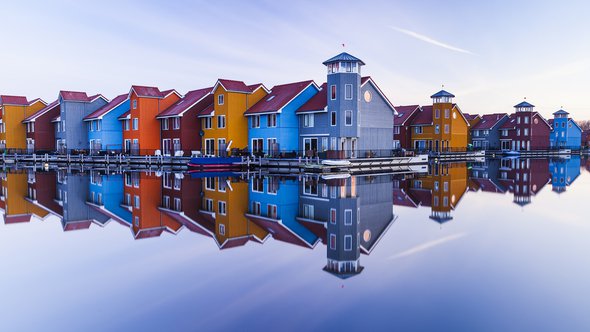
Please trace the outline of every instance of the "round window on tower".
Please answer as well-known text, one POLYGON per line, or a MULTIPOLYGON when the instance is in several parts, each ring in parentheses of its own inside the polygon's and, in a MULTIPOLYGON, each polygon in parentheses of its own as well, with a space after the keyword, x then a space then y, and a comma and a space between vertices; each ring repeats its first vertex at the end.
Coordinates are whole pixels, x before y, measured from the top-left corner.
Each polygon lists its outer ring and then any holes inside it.
POLYGON ((364 99, 367 103, 371 102, 372 99, 372 95, 370 91, 365 91, 364 95, 364 99))
POLYGON ((363 240, 366 242, 370 241, 371 237, 371 231, 367 229, 363 233, 363 240))
POLYGON ((457 112, 455 112, 457 111, 453 112, 453 119, 456 119, 457 117, 457 112))
POLYGON ((537 118, 534 119, 534 124, 538 124, 539 123, 539 119, 537 118))

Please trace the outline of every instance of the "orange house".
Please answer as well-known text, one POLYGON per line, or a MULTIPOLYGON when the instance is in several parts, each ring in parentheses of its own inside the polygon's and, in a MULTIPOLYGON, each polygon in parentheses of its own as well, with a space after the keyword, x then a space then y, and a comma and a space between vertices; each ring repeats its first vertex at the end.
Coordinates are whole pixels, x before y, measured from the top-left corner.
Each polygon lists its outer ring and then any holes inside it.
POLYGON ((47 106, 47 105, 42 99, 36 99, 30 102, 24 96, 12 96, 2 95, 0 98, 0 107, 1 111, 0 118, 0 147, 3 149, 21 149, 23 150, 27 148, 26 139, 27 129, 28 127, 21 122, 26 118, 47 106))
POLYGON ((269 93, 269 90, 262 84, 247 85, 243 82, 223 79, 219 79, 213 87, 214 101, 213 107, 204 109, 200 114, 202 133, 202 145, 205 155, 225 156, 233 149, 248 149, 248 118, 244 116, 245 111, 255 104, 269 93))
POLYGON ((6 173, 2 179, 1 183, 2 189, 2 195, 0 198, 4 204, 3 208, 4 212, 4 222, 7 224, 26 222, 30 222, 33 214, 40 218, 45 218, 49 213, 48 211, 35 204, 36 200, 36 189, 30 187, 35 181, 35 172, 21 172, 6 173))
POLYGON ((155 117, 161 112, 166 109, 179 100, 182 96, 175 90, 160 91, 157 87, 138 86, 134 84, 129 92, 130 104, 130 111, 124 114, 119 118, 123 123, 123 135, 124 151, 136 155, 144 155, 153 154, 160 149, 161 144, 160 121, 155 117))

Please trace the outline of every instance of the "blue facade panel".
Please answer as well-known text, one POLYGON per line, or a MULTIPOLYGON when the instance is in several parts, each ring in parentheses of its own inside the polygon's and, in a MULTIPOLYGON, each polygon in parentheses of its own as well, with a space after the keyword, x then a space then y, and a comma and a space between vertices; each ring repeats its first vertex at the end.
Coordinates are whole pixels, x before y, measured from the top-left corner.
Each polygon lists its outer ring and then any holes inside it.
POLYGON ((126 112, 129 111, 130 105, 130 101, 128 98, 127 100, 104 115, 101 120, 100 120, 86 121, 88 128, 88 142, 93 141, 100 140, 101 144, 101 150, 121 150, 123 143, 123 136, 122 123, 118 118, 126 112), (100 121, 100 131, 95 123, 100 121))

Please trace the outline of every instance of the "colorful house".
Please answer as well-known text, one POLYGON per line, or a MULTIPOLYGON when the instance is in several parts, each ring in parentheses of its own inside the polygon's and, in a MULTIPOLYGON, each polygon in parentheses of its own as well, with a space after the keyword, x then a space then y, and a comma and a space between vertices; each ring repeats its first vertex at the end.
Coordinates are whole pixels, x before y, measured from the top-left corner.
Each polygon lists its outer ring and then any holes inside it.
POLYGON ((564 148, 576 150, 580 150, 582 143, 582 130, 574 120, 569 117, 569 113, 562 109, 561 109, 553 113, 554 118, 549 121, 551 127, 550 140, 550 147, 555 148, 564 148))
POLYGON ((299 148, 299 120, 296 114, 297 110, 312 97, 317 94, 320 89, 312 80, 274 86, 271 90, 268 95, 263 98, 247 110, 244 114, 248 119, 248 137, 251 152, 257 154, 265 154, 269 156, 276 156, 280 153, 292 153, 293 157, 299 148))
POLYGON ((51 120, 59 116, 60 112, 60 107, 59 100, 56 100, 40 110, 25 118, 22 122, 26 128, 26 144, 28 153, 36 152, 43 153, 47 153, 55 150, 55 127, 51 120))
POLYGON ((456 96, 444 90, 442 90, 431 96, 433 102, 431 106, 423 106, 418 114, 410 124, 412 135, 412 145, 415 150, 426 150, 438 152, 443 152, 453 150, 465 150, 469 141, 469 135, 470 123, 458 106, 451 100, 456 96))
POLYGON ((248 119, 244 117, 244 113, 263 98, 270 92, 263 84, 256 84, 248 86, 244 82, 224 79, 219 79, 214 86, 212 90, 214 98, 214 105, 203 110, 200 114, 202 133, 203 131, 202 142, 204 155, 211 156, 224 156, 230 154, 233 149, 241 150, 249 148, 248 135, 248 119))
POLYGON ((82 120, 88 115, 107 104, 108 100, 100 94, 89 97, 85 92, 65 91, 59 91, 58 101, 60 105, 60 113, 58 117, 51 120, 55 123, 55 128, 56 150, 61 153, 65 153, 69 150, 89 150, 88 133, 88 125, 82 120))
POLYGON ((497 113, 495 114, 489 114, 483 115, 477 123, 471 127, 471 143, 474 148, 486 150, 501 150, 500 134, 501 134, 500 128, 509 118, 506 113, 497 113))
POLYGON ((549 139, 551 128, 548 122, 538 113, 534 109, 535 106, 525 101, 514 106, 516 112, 510 115, 510 119, 500 126, 501 133, 500 138, 502 150, 525 151, 549 149, 549 139))
POLYGON ((412 135, 412 131, 410 125, 414 120, 415 117, 423 111, 419 105, 409 105, 407 106, 395 106, 397 114, 394 120, 394 147, 397 149, 404 149, 408 150, 414 148, 411 139, 412 135))
POLYGON ((29 190, 29 184, 35 182, 35 176, 34 172, 14 171, 16 172, 3 173, 1 182, 2 192, 0 208, 5 213, 3 214, 5 224, 11 224, 27 222, 31 222, 33 214, 39 218, 44 218, 50 213, 33 202, 37 194, 33 190, 29 190))
POLYGON ((111 174, 92 169, 90 173, 89 190, 86 203, 91 210, 106 216, 124 226, 131 227, 132 219, 132 213, 125 207, 120 204, 124 198, 123 174, 111 174))
POLYGON ((118 118, 130 110, 130 102, 127 94, 123 94, 116 97, 108 103, 85 117, 83 121, 87 124, 88 130, 88 142, 91 153, 95 153, 101 151, 122 151, 123 145, 123 133, 121 124, 118 118))
POLYGON ((213 96, 211 93, 212 87, 201 89, 187 92, 185 96, 169 107, 160 113, 156 118, 160 120, 161 134, 161 148, 163 155, 191 155, 193 151, 201 151, 201 124, 198 115, 204 110, 213 106, 213 96))
POLYGON ((569 158, 559 158, 553 159, 549 161, 549 169, 551 173, 551 177, 552 191, 560 194, 566 191, 567 187, 571 185, 578 177, 580 175, 581 161, 580 156, 573 155, 569 158))
POLYGON ((276 240, 307 248, 314 248, 320 239, 315 234, 300 223, 296 219, 299 209, 299 182, 294 178, 282 178, 274 176, 267 177, 252 177, 250 181, 250 187, 248 201, 249 210, 245 215, 248 221, 266 230, 276 240))
POLYGON ((157 87, 152 87, 133 85, 130 90, 129 94, 130 104, 130 112, 122 115, 119 119, 123 124, 123 147, 125 152, 135 155, 152 155, 159 151, 161 154, 161 137, 160 122, 156 117, 163 111, 182 98, 182 97, 177 91, 173 90, 160 91, 157 87))
POLYGON ((28 117, 47 106, 47 105, 42 99, 36 99, 30 102, 24 96, 16 96, 0 95, 0 149, 12 149, 23 150, 27 149, 27 126, 23 125, 23 120, 28 117))
POLYGON ((363 61, 347 53, 342 53, 322 63, 327 67, 327 82, 320 92, 297 110, 299 117, 299 150, 304 152, 306 156, 315 156, 319 153, 328 158, 346 158, 380 156, 392 156, 394 147, 393 126, 395 109, 391 103, 370 77, 361 77, 361 66, 366 65, 363 61))

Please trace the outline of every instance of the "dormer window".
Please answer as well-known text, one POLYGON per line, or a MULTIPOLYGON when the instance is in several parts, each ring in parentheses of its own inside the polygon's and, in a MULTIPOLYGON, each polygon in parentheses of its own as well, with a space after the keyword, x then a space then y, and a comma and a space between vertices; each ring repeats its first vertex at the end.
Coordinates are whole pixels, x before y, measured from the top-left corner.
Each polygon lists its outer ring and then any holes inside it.
POLYGON ((135 98, 133 101, 133 109, 137 109, 137 101, 135 98))
POLYGON ((223 105, 224 103, 224 96, 223 94, 219 94, 218 97, 218 105, 223 105))

